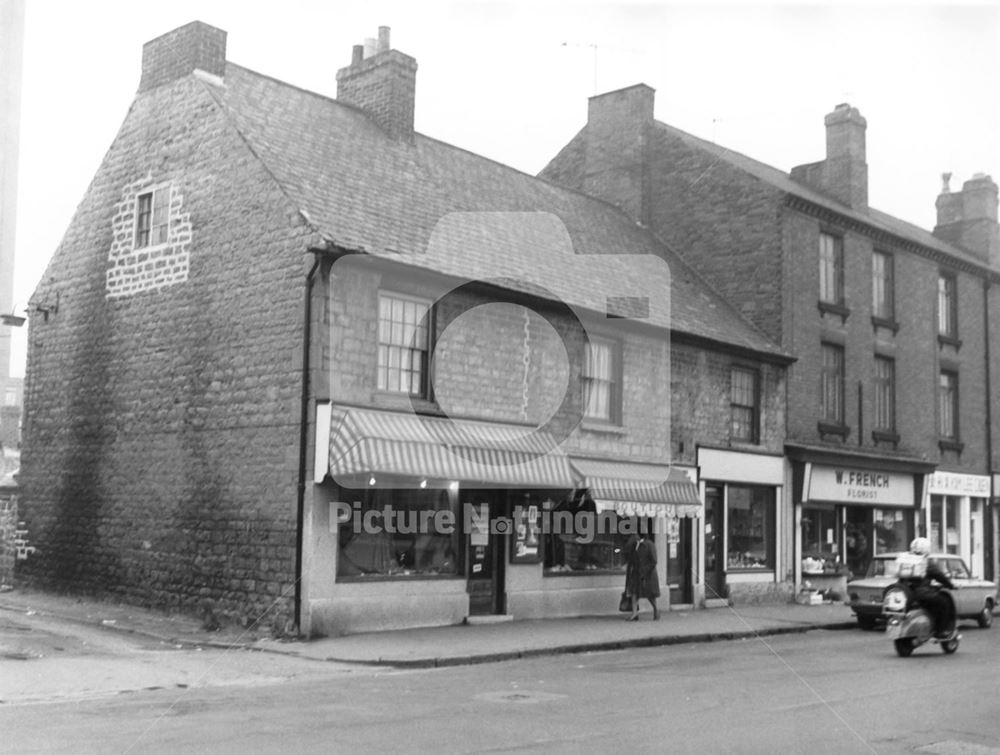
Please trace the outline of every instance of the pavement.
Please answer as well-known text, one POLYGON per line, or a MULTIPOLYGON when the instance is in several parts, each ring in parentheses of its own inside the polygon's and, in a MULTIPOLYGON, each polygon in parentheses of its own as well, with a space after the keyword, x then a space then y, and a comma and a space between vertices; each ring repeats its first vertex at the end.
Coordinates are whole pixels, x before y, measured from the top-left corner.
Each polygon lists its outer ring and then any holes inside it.
POLYGON ((266 632, 230 627, 208 632, 198 619, 99 600, 17 588, 0 594, 0 612, 12 612, 43 620, 72 621, 183 647, 239 649, 282 654, 304 659, 394 667, 435 667, 494 662, 536 656, 657 646, 683 643, 757 639, 779 634, 800 633, 818 629, 853 629, 858 626, 849 608, 840 602, 805 606, 795 603, 737 606, 690 610, 662 610, 660 619, 653 622, 650 610, 642 612, 638 621, 625 621, 622 614, 559 619, 523 620, 388 631, 313 639, 280 640, 267 636, 266 632))

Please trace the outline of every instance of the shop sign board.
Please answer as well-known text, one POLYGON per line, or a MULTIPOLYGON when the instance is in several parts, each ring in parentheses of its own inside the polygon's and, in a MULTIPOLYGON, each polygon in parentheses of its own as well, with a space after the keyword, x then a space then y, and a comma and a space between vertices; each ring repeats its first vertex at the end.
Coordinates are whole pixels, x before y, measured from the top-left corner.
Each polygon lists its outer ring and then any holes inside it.
POLYGON ((915 502, 914 497, 914 480, 911 474, 895 473, 876 470, 825 466, 813 464, 805 482, 807 493, 803 500, 810 501, 824 501, 851 504, 913 506, 915 502))
POLYGON ((988 475, 976 475, 937 471, 931 475, 928 489, 930 494, 979 497, 990 497, 991 480, 988 475))

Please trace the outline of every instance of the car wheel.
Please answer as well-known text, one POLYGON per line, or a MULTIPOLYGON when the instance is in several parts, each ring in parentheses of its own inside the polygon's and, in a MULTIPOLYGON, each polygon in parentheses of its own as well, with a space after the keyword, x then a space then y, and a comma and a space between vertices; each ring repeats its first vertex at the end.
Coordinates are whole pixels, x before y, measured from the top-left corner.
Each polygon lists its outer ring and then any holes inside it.
POLYGON ((915 642, 913 638, 902 638, 894 641, 895 650, 900 657, 909 657, 912 653, 915 646, 915 642))
POLYGON ((948 654, 953 654, 958 649, 959 643, 959 639, 948 640, 940 644, 943 653, 948 654))
POLYGON ((876 621, 873 617, 867 616, 858 616, 857 619, 859 625, 862 630, 871 630, 876 626, 876 621))
POLYGON ((988 628, 992 625, 993 619, 993 601, 987 600, 982 610, 977 617, 977 621, 980 628, 988 628))

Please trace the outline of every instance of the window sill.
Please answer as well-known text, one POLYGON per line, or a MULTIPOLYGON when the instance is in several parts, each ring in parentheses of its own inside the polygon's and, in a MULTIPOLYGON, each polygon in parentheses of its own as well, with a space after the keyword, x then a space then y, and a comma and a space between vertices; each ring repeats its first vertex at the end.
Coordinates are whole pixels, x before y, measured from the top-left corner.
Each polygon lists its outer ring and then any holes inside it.
POLYGON ((625 573, 626 569, 622 567, 618 569, 608 568, 582 569, 571 569, 561 570, 550 567, 545 567, 543 571, 543 577, 560 577, 605 576, 609 575, 614 576, 619 576, 625 573))
POLYGON ((893 335, 897 334, 900 328, 900 324, 894 319, 887 319, 875 316, 872 316, 871 320, 875 330, 881 328, 892 331, 893 335))
POLYGON ((377 408, 414 411, 418 413, 436 416, 445 416, 444 412, 437 403, 428 399, 403 393, 388 391, 374 391, 372 395, 372 405, 377 408))
POLYGON ((581 423, 581 428, 586 431, 607 434, 624 436, 628 431, 622 425, 611 422, 603 422, 599 420, 591 419, 583 419, 581 423))
POLYGON ((950 346, 957 350, 961 348, 962 344, 962 340, 954 336, 943 334, 938 334, 938 338, 939 346, 943 347, 946 346, 950 346))
POLYGON ((875 443, 892 443, 894 448, 897 446, 900 440, 900 435, 896 432, 881 430, 872 430, 872 438, 875 443))
POLYGON ((943 452, 949 451, 961 454, 964 449, 964 443, 954 439, 941 439, 938 441, 939 449, 943 452))
POLYGON ((850 427, 844 424, 821 420, 817 425, 818 432, 822 436, 832 435, 837 436, 844 442, 850 436, 850 427))
POLYGON ((392 575, 382 574, 339 576, 335 579, 337 583, 381 582, 400 581, 427 580, 452 580, 465 579, 464 576, 457 574, 438 574, 422 573, 402 574, 390 574, 392 575))
POLYGON ((821 314, 831 314, 839 316, 844 323, 852 311, 845 305, 820 300, 817 304, 819 310, 821 314))

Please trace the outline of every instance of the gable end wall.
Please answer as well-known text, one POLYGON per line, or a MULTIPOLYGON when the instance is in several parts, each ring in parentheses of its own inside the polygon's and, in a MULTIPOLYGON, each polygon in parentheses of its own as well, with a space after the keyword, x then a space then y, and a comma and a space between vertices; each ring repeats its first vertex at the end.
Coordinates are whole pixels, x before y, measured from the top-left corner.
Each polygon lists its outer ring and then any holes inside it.
POLYGON ((190 77, 137 98, 69 227, 34 297, 37 302, 60 296, 59 310, 46 321, 36 315, 30 322, 22 472, 22 517, 37 551, 18 568, 21 579, 40 586, 108 597, 159 608, 203 613, 210 623, 228 620, 287 628, 294 590, 302 303, 308 233, 280 190, 225 119, 201 83, 190 77), (177 249, 183 248, 188 270, 165 286, 119 286, 115 274, 129 255, 129 197, 144 184, 172 186, 177 211, 177 249))

